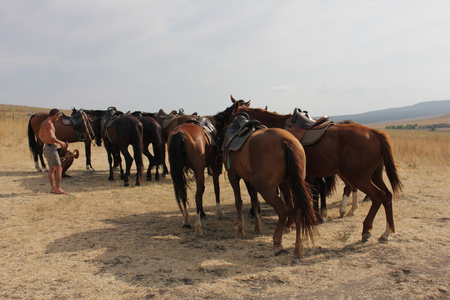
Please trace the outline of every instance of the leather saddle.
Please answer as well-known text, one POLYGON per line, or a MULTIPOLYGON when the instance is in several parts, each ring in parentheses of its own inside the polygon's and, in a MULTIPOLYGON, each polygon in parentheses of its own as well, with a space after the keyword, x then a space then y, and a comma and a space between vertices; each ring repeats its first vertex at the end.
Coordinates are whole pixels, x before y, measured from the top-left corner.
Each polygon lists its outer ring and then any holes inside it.
POLYGON ((252 134, 259 129, 268 128, 263 125, 257 120, 249 120, 248 116, 238 115, 234 120, 231 126, 229 126, 225 134, 224 143, 223 141, 222 151, 226 151, 226 152, 239 150, 251 134, 252 134))
POLYGON ((209 141, 211 146, 214 147, 218 147, 218 142, 217 131, 215 127, 209 119, 204 117, 200 117, 193 120, 190 120, 185 123, 192 123, 202 127, 204 129, 205 133, 206 136, 209 141))
POLYGON ((303 111, 299 108, 295 108, 291 118, 286 121, 285 129, 289 131, 295 135, 300 141, 303 146, 311 145, 317 142, 323 135, 330 126, 334 124, 327 115, 317 120, 310 118, 307 111, 303 111))
POLYGON ((60 117, 62 124, 66 126, 72 126, 75 130, 77 133, 77 140, 80 141, 84 141, 86 138, 85 132, 86 126, 86 122, 88 122, 86 115, 81 109, 77 111, 74 109, 73 113, 69 116, 63 113, 60 117))
POLYGON ((161 123, 161 127, 163 130, 170 126, 172 122, 173 122, 176 117, 180 116, 174 109, 172 112, 167 115, 163 116, 162 115, 163 119, 161 123))
POLYGON ((121 116, 124 115, 123 112, 119 111, 117 111, 115 107, 109 107, 104 115, 101 120, 101 127, 104 129, 109 128, 114 122, 117 119, 121 116))

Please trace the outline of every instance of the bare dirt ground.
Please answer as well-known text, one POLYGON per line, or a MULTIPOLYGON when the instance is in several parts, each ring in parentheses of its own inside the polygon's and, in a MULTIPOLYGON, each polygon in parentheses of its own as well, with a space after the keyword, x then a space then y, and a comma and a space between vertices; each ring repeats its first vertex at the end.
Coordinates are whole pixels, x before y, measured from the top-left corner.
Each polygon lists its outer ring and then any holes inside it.
MULTIPOLYGON (((78 148, 82 154, 68 172, 73 178, 63 180, 63 188, 69 192, 68 196, 50 194, 47 173, 36 173, 25 142, 21 143, 0 143, 0 270, 0 297, 10 299, 212 299, 412 299, 449 299, 449 220, 450 168, 402 165, 401 178, 404 184, 404 194, 394 202, 394 215, 397 232, 389 243, 380 243, 376 240, 385 230, 384 210, 380 210, 375 221, 372 239, 365 243, 361 243, 362 222, 370 206, 366 201, 361 204, 356 216, 339 219, 339 203, 342 185, 329 201, 329 221, 319 227, 314 244, 306 243, 303 260, 293 259, 294 232, 284 234, 283 244, 289 252, 278 256, 272 255, 272 239, 276 218, 273 208, 262 204, 263 234, 258 236, 253 233, 253 221, 246 216, 246 239, 236 238, 236 216, 232 191, 226 179, 222 178, 222 200, 225 216, 219 220, 215 215, 212 182, 208 182, 204 200, 207 218, 204 224, 204 237, 195 237, 193 229, 182 229, 182 219, 175 201, 170 177, 158 182, 144 182, 142 187, 124 187, 121 180, 108 181, 106 156, 104 148, 93 148, 93 163, 96 173, 87 173, 84 169, 84 149, 82 143, 71 144, 70 149, 78 148)), ((191 221, 194 222, 194 205, 191 200, 191 221)), ((245 208, 249 208, 249 198, 244 196, 245 208)))

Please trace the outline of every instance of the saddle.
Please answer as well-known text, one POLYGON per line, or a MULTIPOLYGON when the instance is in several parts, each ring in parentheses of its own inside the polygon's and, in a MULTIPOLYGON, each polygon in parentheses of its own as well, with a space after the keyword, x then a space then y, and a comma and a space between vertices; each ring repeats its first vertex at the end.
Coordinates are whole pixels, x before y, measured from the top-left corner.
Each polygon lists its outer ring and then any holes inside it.
POLYGON ((300 141, 303 146, 311 145, 317 142, 323 135, 330 126, 334 124, 333 121, 329 120, 329 116, 324 116, 317 120, 310 118, 307 111, 302 112, 300 108, 295 108, 291 118, 286 121, 285 129, 288 130, 296 136, 300 141))
POLYGON ((169 127, 176 117, 180 116, 174 109, 172 112, 167 115, 168 114, 162 116, 163 118, 162 123, 161 121, 161 126, 162 130, 167 129, 165 128, 169 127))
POLYGON ((213 147, 218 147, 219 143, 218 142, 217 131, 215 127, 209 119, 204 117, 199 117, 195 119, 187 121, 186 123, 190 123, 195 124, 202 127, 204 129, 205 133, 206 136, 209 141, 210 145, 213 147))
POLYGON ((248 116, 237 116, 234 120, 231 126, 226 131, 222 148, 222 151, 226 151, 226 152, 239 150, 251 134, 255 132, 256 130, 261 129, 268 128, 263 125, 257 120, 249 120, 248 116))
POLYGON ((105 135, 111 141, 109 137, 106 129, 112 126, 112 125, 117 119, 123 115, 124 115, 124 113, 120 111, 117 111, 115 107, 109 107, 103 116, 100 122, 101 128, 105 135))
POLYGON ((86 126, 85 114, 80 110, 81 111, 76 111, 70 116, 68 116, 63 113, 60 117, 62 124, 66 126, 72 126, 75 130, 77 133, 77 139, 78 141, 82 141, 86 139, 86 137, 84 133, 86 126))

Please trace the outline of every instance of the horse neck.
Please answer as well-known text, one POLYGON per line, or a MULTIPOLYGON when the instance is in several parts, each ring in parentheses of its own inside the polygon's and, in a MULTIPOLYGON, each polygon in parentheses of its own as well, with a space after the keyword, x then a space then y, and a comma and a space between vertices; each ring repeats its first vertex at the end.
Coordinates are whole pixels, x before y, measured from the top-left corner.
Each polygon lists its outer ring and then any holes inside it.
POLYGON ((244 107, 240 107, 242 108, 239 108, 238 112, 244 112, 248 114, 251 120, 252 119, 256 119, 262 123, 260 124, 262 124, 268 127, 283 128, 285 127, 286 121, 292 115, 283 115, 275 113, 260 109, 244 107))

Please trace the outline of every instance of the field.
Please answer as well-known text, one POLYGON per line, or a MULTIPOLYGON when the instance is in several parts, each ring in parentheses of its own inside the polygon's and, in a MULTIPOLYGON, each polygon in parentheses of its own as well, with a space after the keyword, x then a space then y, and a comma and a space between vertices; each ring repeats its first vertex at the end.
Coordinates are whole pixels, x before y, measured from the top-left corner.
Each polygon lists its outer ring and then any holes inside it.
MULTIPOLYGON (((450 240, 449 219, 450 132, 389 131, 404 188, 403 194, 393 202, 396 233, 388 243, 380 243, 376 240, 385 230, 384 210, 380 209, 374 224, 373 237, 366 243, 361 242, 362 223, 371 202, 362 202, 356 216, 339 218, 339 202, 343 185, 329 200, 329 221, 318 226, 314 242, 306 244, 302 261, 293 258, 294 232, 284 234, 283 244, 289 252, 275 257, 272 253, 272 237, 276 220, 274 209, 262 203, 263 235, 254 235, 252 219, 245 217, 245 239, 236 238, 236 216, 232 191, 225 174, 221 179, 222 202, 225 215, 221 220, 215 216, 212 183, 207 183, 204 201, 207 217, 204 223, 204 237, 195 237, 193 229, 182 229, 182 219, 175 201, 170 176, 159 182, 144 182, 141 187, 123 187, 121 180, 108 181, 106 153, 103 148, 93 147, 93 163, 96 173, 85 172, 84 143, 72 143, 68 149, 80 149, 81 155, 68 172, 73 178, 63 179, 62 187, 71 194, 66 196, 49 194, 48 174, 36 172, 27 146, 26 129, 29 116, 26 108, 0 106, 0 165, 1 169, 0 214, 0 298, 12 299, 269 299, 449 299, 449 244, 450 240)), ((194 222, 194 205, 191 199, 191 221, 194 222)), ((244 195, 245 210, 249 209, 249 199, 244 195)), ((188 198, 194 199, 191 190, 188 198)))

